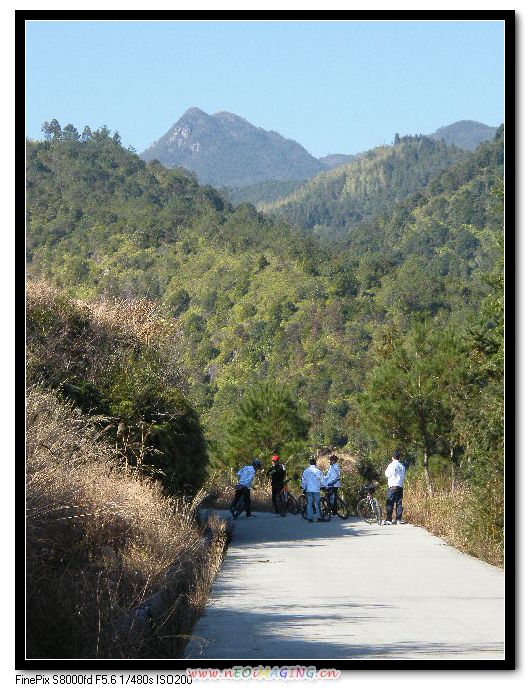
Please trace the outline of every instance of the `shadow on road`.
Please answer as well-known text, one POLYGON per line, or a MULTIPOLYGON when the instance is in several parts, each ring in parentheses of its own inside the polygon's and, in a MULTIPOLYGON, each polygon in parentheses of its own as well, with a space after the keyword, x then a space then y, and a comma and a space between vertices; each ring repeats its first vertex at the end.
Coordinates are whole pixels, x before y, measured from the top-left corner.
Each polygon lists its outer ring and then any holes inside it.
POLYGON ((366 536, 372 536, 382 533, 384 527, 377 525, 368 525, 358 518, 349 518, 344 520, 334 517, 328 522, 318 522, 310 523, 297 515, 289 515, 283 518, 274 514, 263 514, 257 514, 256 519, 240 516, 233 525, 232 545, 249 547, 247 545, 262 546, 270 544, 278 548, 279 542, 291 542, 290 547, 299 542, 305 547, 312 541, 328 540, 336 538, 366 536), (362 524, 362 531, 357 527, 362 524))
POLYGON ((340 641, 342 627, 366 622, 371 610, 388 608, 384 605, 354 605, 344 603, 342 613, 336 613, 331 617, 326 610, 326 604, 301 607, 296 615, 286 614, 272 606, 269 613, 261 613, 223 609, 207 615, 212 618, 216 615, 222 615, 226 626, 226 634, 230 638, 232 625, 245 639, 246 656, 216 656, 223 647, 216 639, 215 646, 218 652, 213 655, 209 650, 209 640, 194 635, 186 651, 186 658, 195 659, 208 658, 244 660, 278 660, 380 659, 465 658, 503 658, 503 642, 483 644, 476 643, 410 640, 373 645, 365 643, 361 637, 354 643, 340 641), (325 626, 327 639, 309 639, 308 632, 325 626))

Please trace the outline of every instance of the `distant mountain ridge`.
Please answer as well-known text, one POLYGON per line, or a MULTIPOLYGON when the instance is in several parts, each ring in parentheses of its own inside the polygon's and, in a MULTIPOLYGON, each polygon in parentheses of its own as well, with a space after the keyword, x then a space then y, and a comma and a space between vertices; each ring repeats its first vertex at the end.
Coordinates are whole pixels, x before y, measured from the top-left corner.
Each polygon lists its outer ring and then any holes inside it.
MULTIPOLYGON (((274 191, 277 196, 282 194, 280 183, 288 183, 286 193, 292 192, 294 182, 310 180, 320 173, 348 165, 364 157, 366 153, 348 154, 337 153, 318 158, 314 157, 299 143, 276 132, 257 127, 238 115, 224 111, 210 115, 196 107, 192 107, 160 138, 139 155, 145 161, 156 159, 166 167, 181 167, 194 172, 201 184, 209 184, 218 188, 244 188, 267 183, 266 192, 262 197, 259 188, 251 189, 247 199, 255 203, 273 201, 271 182, 278 183, 274 191)), ((462 120, 440 128, 427 136, 433 140, 441 141, 465 150, 472 150, 485 141, 493 139, 497 129, 472 120, 462 120)), ((240 196, 235 191, 235 199, 240 196)))
POLYGON ((210 115, 195 107, 187 110, 181 118, 159 139, 139 155, 145 161, 156 159, 168 167, 180 166, 194 172, 200 182, 218 187, 225 186, 245 186, 269 180, 295 180, 308 179, 328 167, 311 155, 302 145, 275 132, 256 127, 240 116, 227 112, 220 112, 210 115))
POLYGON ((452 144, 460 148, 467 150, 473 150, 483 142, 492 140, 495 136, 497 129, 496 127, 491 127, 479 122, 470 120, 462 120, 438 129, 433 133, 428 135, 431 138, 437 140, 444 140, 448 146, 452 144))

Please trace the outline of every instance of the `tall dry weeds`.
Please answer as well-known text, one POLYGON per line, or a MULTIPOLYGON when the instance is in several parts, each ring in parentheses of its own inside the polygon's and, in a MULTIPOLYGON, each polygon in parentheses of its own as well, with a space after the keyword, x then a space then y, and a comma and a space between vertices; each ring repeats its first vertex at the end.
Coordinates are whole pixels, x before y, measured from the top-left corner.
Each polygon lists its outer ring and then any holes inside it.
POLYGON ((58 401, 52 393, 33 386, 27 396, 27 658, 129 658, 141 656, 178 656, 205 600, 224 548, 226 537, 223 523, 210 520, 208 530, 212 538, 208 541, 195 516, 196 503, 186 498, 171 499, 165 496, 158 485, 118 465, 115 450, 101 440, 99 431, 89 420, 71 406, 58 401), (162 599, 148 625, 136 626, 134 612, 147 598, 162 599))
POLYGON ((160 370, 164 372, 165 380, 183 391, 187 388, 186 378, 181 369, 180 340, 181 332, 175 319, 164 318, 160 305, 145 299, 84 300, 72 299, 63 292, 43 281, 28 281, 26 285, 28 366, 29 377, 34 380, 33 371, 37 372, 37 379, 41 377, 44 370, 48 374, 57 370, 71 375, 82 373, 88 382, 94 383, 115 366, 116 358, 128 351, 137 351, 139 346, 155 344, 160 370))
POLYGON ((404 514, 409 522, 423 527, 456 548, 498 567, 503 567, 504 555, 502 542, 480 525, 480 520, 475 514, 476 509, 475 498, 469 488, 462 486, 453 491, 448 488, 439 487, 430 497, 422 481, 413 481, 406 484, 403 498, 404 514))

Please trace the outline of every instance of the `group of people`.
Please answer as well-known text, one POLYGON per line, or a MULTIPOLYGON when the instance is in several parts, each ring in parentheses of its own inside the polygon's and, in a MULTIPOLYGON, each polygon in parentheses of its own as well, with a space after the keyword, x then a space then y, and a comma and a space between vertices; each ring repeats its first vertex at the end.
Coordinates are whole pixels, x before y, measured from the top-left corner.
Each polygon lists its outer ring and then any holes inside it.
MULTIPOLYGON (((307 522, 323 521, 320 511, 320 493, 321 487, 327 489, 332 513, 336 512, 336 498, 340 483, 340 469, 337 456, 333 453, 329 459, 330 464, 328 470, 325 474, 316 466, 316 456, 310 456, 308 466, 304 471, 301 478, 301 487, 306 496, 307 502, 307 522)), ((400 452, 396 449, 391 460, 385 471, 388 483, 385 525, 398 524, 406 524, 402 517, 403 509, 402 503, 405 474, 405 467, 400 460, 400 452), (392 520, 394 505, 396 509, 396 519, 392 520)), ((252 517, 250 492, 256 472, 261 469, 261 461, 255 457, 250 464, 243 467, 237 472, 238 480, 234 499, 230 509, 232 513, 242 494, 247 517, 252 517)), ((266 472, 271 481, 272 501, 275 512, 278 513, 278 495, 284 487, 286 475, 286 467, 281 463, 279 455, 273 455, 271 467, 266 472)))
POLYGON ((320 489, 324 488, 329 490, 330 505, 333 513, 336 513, 336 497, 340 484, 340 469, 337 456, 333 454, 329 457, 330 464, 329 468, 325 476, 316 465, 316 458, 310 455, 309 465, 303 472, 301 480, 301 487, 306 496, 307 502, 307 519, 311 524, 315 519, 318 521, 323 521, 320 510, 320 489))

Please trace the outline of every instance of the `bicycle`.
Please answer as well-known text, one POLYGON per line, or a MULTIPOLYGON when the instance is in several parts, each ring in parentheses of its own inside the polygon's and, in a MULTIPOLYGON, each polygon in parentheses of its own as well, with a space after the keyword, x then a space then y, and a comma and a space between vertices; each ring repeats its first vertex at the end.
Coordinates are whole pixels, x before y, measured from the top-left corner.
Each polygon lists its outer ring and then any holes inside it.
MULTIPOLYGON (((235 521, 245 508, 245 492, 241 492, 238 500, 233 509, 231 507, 230 511, 235 521)), ((250 488, 246 490, 250 492, 250 488)))
POLYGON ((362 498, 357 505, 357 513, 363 520, 369 524, 381 524, 382 519, 381 514, 381 509, 377 500, 374 496, 375 488, 373 485, 368 485, 362 488, 366 493, 366 497, 362 498))
POLYGON ((277 495, 276 502, 280 516, 285 517, 287 512, 294 514, 299 514, 299 508, 298 503, 294 496, 288 491, 287 478, 282 489, 277 495))
POLYGON ((332 514, 336 514, 340 519, 347 519, 349 516, 349 510, 344 500, 337 494, 334 495, 334 502, 331 499, 333 492, 333 488, 329 487, 326 490, 326 499, 331 509, 332 514))
MULTIPOLYGON (((320 512, 322 520, 326 522, 330 521, 331 517, 331 508, 326 495, 321 496, 320 503, 320 512)), ((298 502, 299 511, 303 519, 307 519, 307 498, 305 493, 299 497, 298 502)), ((322 487, 321 491, 325 491, 322 487)))

